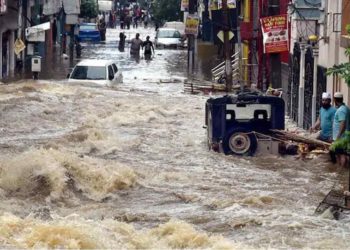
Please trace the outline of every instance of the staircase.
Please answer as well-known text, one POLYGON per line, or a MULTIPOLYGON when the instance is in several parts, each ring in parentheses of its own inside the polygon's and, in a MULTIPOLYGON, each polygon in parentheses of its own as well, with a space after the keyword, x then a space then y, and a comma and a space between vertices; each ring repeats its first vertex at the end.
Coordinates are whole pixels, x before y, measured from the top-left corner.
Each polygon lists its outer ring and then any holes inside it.
MULTIPOLYGON (((225 83, 220 81, 225 77, 225 62, 226 61, 222 62, 211 70, 211 71, 213 78, 214 81, 220 83, 225 83)), ((239 52, 237 52, 237 53, 231 56, 232 73, 233 81, 234 83, 238 81, 239 75, 239 56, 238 58, 239 52)))

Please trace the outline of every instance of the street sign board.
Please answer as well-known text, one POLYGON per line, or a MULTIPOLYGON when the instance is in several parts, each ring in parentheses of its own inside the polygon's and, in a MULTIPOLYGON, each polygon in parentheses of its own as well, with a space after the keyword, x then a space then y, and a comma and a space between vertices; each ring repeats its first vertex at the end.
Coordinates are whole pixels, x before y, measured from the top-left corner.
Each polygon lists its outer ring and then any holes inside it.
MULTIPOLYGON (((218 10, 222 9, 222 0, 209 0, 209 4, 210 10, 218 10)), ((236 0, 227 0, 227 6, 229 9, 236 8, 236 0)))
MULTIPOLYGON (((218 34, 220 30, 224 30, 228 28, 234 35, 232 39, 229 41, 232 43, 237 43, 237 10, 238 9, 234 8, 233 9, 229 9, 230 20, 229 27, 225 27, 223 23, 223 13, 222 9, 220 10, 213 10, 211 11, 212 15, 213 33, 214 34, 218 34)), ((214 36, 214 43, 217 45, 222 43, 218 36, 214 36)))
MULTIPOLYGON (((224 42, 224 32, 223 31, 219 31, 217 34, 217 36, 220 40, 220 41, 224 42)), ((230 39, 234 38, 234 33, 231 31, 229 31, 229 40, 232 40, 230 39)))
POLYGON ((50 26, 50 22, 47 22, 45 23, 27 28, 26 27, 25 34, 27 41, 32 42, 45 42, 45 31, 50 29, 51 25, 50 26))
POLYGON ((22 40, 18 38, 17 38, 14 45, 14 50, 16 55, 19 55, 26 47, 22 40))

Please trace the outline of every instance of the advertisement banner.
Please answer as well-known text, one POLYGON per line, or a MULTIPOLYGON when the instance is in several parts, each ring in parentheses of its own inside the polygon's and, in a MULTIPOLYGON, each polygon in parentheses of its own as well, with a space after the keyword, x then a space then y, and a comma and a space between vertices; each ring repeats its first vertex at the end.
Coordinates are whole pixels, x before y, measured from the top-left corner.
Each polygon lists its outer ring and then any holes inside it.
POLYGON ((288 30, 287 15, 276 15, 278 16, 273 16, 262 18, 260 19, 262 28, 263 36, 264 49, 264 53, 276 53, 285 52, 289 50, 288 45, 288 30))
MULTIPOLYGON (((222 0, 209 0, 209 6, 210 10, 217 10, 222 9, 222 0)), ((229 9, 236 8, 236 0, 227 0, 227 4, 229 9)))
POLYGON ((187 11, 189 8, 189 0, 181 0, 181 11, 187 11))
POLYGON ((185 30, 185 34, 189 35, 193 35, 197 36, 198 34, 199 21, 199 17, 196 15, 188 15, 186 19, 186 21, 185 26, 186 24, 185 30))
POLYGON ((7 0, 0 0, 0 15, 3 14, 5 14, 7 11, 7 0))

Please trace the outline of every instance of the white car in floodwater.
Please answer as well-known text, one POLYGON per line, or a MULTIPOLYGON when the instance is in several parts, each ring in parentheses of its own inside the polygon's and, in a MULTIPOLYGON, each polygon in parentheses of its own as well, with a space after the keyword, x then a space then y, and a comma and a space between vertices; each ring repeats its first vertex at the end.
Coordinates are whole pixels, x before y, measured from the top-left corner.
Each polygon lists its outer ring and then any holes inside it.
POLYGON ((68 83, 91 83, 100 85, 111 86, 123 82, 123 76, 121 72, 118 68, 115 62, 111 60, 103 60, 95 59, 97 60, 87 59, 88 60, 83 60, 76 65, 68 76, 68 83))
POLYGON ((183 38, 178 30, 171 28, 159 28, 157 31, 155 39, 155 47, 158 48, 179 48, 184 46, 183 43, 183 38))

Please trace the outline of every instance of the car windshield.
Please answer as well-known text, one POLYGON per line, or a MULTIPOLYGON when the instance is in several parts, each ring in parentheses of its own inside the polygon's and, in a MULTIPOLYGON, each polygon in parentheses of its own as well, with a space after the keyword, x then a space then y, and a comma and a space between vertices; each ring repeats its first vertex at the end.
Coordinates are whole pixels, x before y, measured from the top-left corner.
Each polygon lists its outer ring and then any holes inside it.
POLYGON ((177 31, 169 30, 159 30, 158 34, 158 38, 181 38, 181 34, 177 31))
POLYGON ((185 24, 180 22, 168 22, 164 24, 164 27, 167 28, 172 28, 177 30, 181 33, 182 32, 184 32, 185 28, 185 24))
POLYGON ((81 25, 80 28, 81 31, 83 31, 96 30, 96 28, 97 30, 96 25, 81 25))
POLYGON ((73 72, 72 71, 71 79, 88 80, 106 80, 106 69, 105 67, 87 66, 76 66, 73 72))

